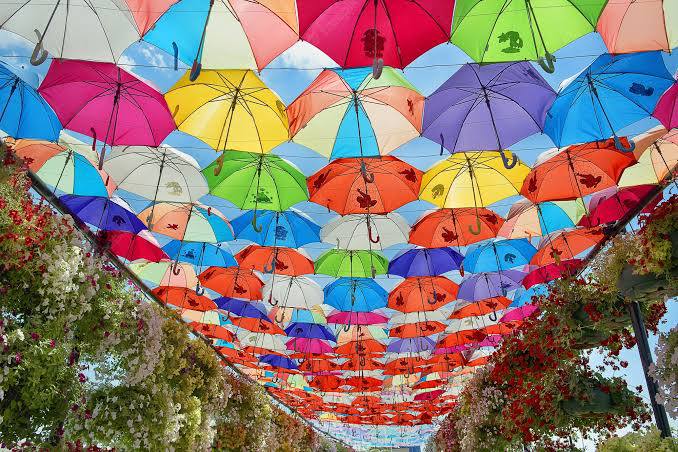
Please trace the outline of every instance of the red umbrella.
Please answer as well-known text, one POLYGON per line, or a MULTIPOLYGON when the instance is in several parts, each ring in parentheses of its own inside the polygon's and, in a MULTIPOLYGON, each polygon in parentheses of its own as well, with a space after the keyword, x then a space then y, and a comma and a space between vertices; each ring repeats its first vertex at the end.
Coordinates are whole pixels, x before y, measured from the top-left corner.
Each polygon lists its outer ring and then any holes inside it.
POLYGON ((254 274, 252 270, 242 269, 239 267, 229 267, 225 268, 219 267, 210 267, 199 275, 198 279, 203 286, 215 291, 220 294, 227 297, 252 300, 260 300, 262 297, 262 290, 264 283, 254 274))
POLYGON ((392 156, 365 158, 341 158, 333 161, 308 179, 307 183, 310 195, 310 201, 323 205, 343 215, 353 213, 366 213, 381 214, 390 212, 418 198, 421 179, 423 172, 392 156))
POLYGON ((191 322, 187 325, 196 332, 201 334, 206 337, 211 338, 220 339, 224 340, 228 342, 232 342, 235 340, 235 336, 232 332, 225 328, 221 326, 213 324, 208 324, 197 322, 191 322))
POLYGON ((389 337, 408 338, 426 336, 432 335, 444 331, 446 327, 446 325, 440 322, 434 321, 422 321, 424 322, 419 322, 400 325, 390 329, 389 333, 389 337))
POLYGON ((512 301, 505 297, 500 296, 498 297, 493 297, 473 302, 461 302, 450 316, 449 319, 459 319, 474 316, 480 316, 504 309, 510 305, 512 301))
POLYGON ((266 273, 272 273, 293 276, 297 276, 314 273, 313 261, 308 257, 296 250, 290 248, 249 245, 234 256, 241 268, 254 269, 266 273))
POLYGON ((505 220, 500 216, 486 208, 451 208, 437 210, 422 217, 411 228, 409 242, 427 248, 433 248, 454 246, 459 247, 466 246, 484 240, 496 237, 505 220))
POLYGON ((342 364, 341 367, 342 370, 352 371, 369 370, 380 370, 383 368, 383 364, 373 359, 367 359, 362 356, 360 357, 353 357, 348 361, 342 364))
POLYGON ((530 264, 542 267, 553 263, 557 263, 574 258, 580 253, 591 247, 597 245, 600 241, 604 239, 605 235, 600 227, 594 228, 581 228, 561 231, 550 234, 542 239, 538 251, 531 259, 530 264))
POLYGON ((458 285, 447 278, 440 276, 432 277, 413 277, 407 278, 392 290, 388 298, 388 307, 405 313, 421 311, 433 311, 456 299, 458 291, 458 285))
MULTIPOLYGON (((636 159, 633 153, 626 153, 618 150, 613 139, 594 142, 569 147, 561 151, 555 152, 551 151, 541 156, 537 164, 526 177, 520 193, 534 203, 558 200, 573 200, 615 185, 619 180, 624 169, 636 163, 636 159)), ((624 145, 629 146, 628 139, 622 138, 624 145)))
POLYGON ((373 339, 367 339, 363 340, 351 341, 336 347, 335 348, 335 353, 348 356, 351 355, 358 355, 360 354, 365 355, 385 352, 387 347, 385 344, 373 339))
MULTIPOLYGON (((654 185, 648 184, 646 185, 631 186, 622 188, 611 187, 594 194, 591 198, 588 204, 588 209, 589 213, 580 219, 578 226, 592 227, 617 221, 634 210, 645 201, 650 194, 658 188, 654 185)), ((642 211, 651 211, 659 202, 663 198, 660 192, 642 211)))
POLYGON ((566 276, 574 275, 582 266, 584 262, 580 259, 570 259, 556 263, 551 263, 533 270, 523 279, 522 284, 526 289, 538 284, 547 282, 566 276))
POLYGON ((126 231, 102 231, 103 237, 112 252, 116 255, 130 261, 134 261, 140 259, 144 259, 153 262, 158 262, 164 259, 169 259, 165 252, 155 244, 140 236, 126 231))
POLYGON ((255 333, 277 334, 284 335, 285 333, 280 327, 269 321, 263 319, 259 319, 242 317, 235 317, 231 319, 233 324, 239 327, 255 333))
POLYGON ((366 391, 376 390, 381 388, 383 384, 382 380, 372 377, 351 377, 346 379, 344 383, 346 385, 353 386, 354 388, 366 391))
POLYGON ((318 390, 327 392, 336 390, 344 384, 344 380, 336 376, 332 375, 318 375, 309 380, 309 386, 318 390))
POLYGON ((165 304, 170 304, 176 307, 198 311, 207 311, 217 309, 216 304, 206 296, 199 295, 194 291, 188 288, 161 286, 152 290, 152 294, 158 299, 165 304))

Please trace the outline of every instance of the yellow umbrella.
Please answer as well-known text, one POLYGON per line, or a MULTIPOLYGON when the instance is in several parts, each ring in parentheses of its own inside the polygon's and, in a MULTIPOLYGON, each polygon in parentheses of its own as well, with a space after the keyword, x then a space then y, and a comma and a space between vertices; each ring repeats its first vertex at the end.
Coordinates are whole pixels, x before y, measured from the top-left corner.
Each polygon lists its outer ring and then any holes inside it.
POLYGON ((661 126, 634 138, 636 145, 634 153, 638 161, 635 165, 631 166, 625 170, 618 184, 619 188, 644 184, 656 184, 663 180, 678 164, 678 130, 673 130, 669 132, 661 126))
MULTIPOLYGON (((524 180, 530 171, 529 167, 518 160, 514 166, 507 168, 500 154, 495 151, 482 151, 478 152, 461 152, 453 154, 427 171, 423 176, 420 194, 420 199, 428 201, 442 208, 485 207, 498 201, 518 194, 524 180)), ((505 151, 508 161, 512 160, 510 151, 505 151)))
POLYGON ((266 153, 276 146, 288 140, 288 122, 285 106, 275 92, 267 88, 252 70, 203 70, 195 81, 191 82, 189 72, 185 73, 179 81, 164 95, 179 130, 198 138, 217 150, 227 149, 259 153, 266 153))

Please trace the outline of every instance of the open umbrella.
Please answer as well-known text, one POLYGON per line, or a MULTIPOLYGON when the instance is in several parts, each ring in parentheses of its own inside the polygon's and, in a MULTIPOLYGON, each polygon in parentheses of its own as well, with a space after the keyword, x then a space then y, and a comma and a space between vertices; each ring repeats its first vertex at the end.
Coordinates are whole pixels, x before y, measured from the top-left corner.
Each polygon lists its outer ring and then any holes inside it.
POLYGON ((260 153, 266 153, 288 139, 288 122, 284 105, 275 93, 266 87, 252 70, 204 70, 198 80, 191 81, 189 72, 185 73, 164 96, 176 122, 178 129, 203 141, 216 150, 233 150, 260 153))
POLYGON ((556 95, 550 86, 529 63, 525 62, 486 65, 468 64, 463 66, 427 98, 424 111, 423 136, 441 144, 441 152, 444 147, 450 151, 497 150, 502 155, 505 166, 509 168, 517 162, 514 154, 512 161, 507 159, 502 150, 529 136, 542 131, 547 112, 556 95))
POLYGON ((433 248, 455 246, 459 248, 487 239, 496 237, 504 222, 503 218, 487 208, 453 208, 451 209, 439 209, 425 215, 412 226, 409 239, 410 243, 428 248, 433 248), (477 234, 472 233, 470 229, 474 230, 477 234), (480 227, 476 230, 478 223, 480 227))
POLYGON ((310 309, 315 306, 323 303, 323 290, 317 283, 308 277, 300 276, 294 276, 276 275, 276 277, 269 280, 264 286, 262 292, 262 299, 273 306, 278 306, 281 308, 293 308, 310 309))
POLYGON ((234 255, 241 268, 249 268, 266 273, 270 273, 277 275, 299 276, 305 274, 314 273, 313 262, 303 251, 298 251, 290 248, 276 247, 264 247, 257 245, 250 245, 234 255))
POLYGON ((23 80, 8 67, 0 62, 0 128, 10 136, 16 138, 44 139, 50 141, 56 141, 62 128, 58 118, 48 103, 41 97, 33 86, 23 80))
POLYGON ((371 312, 386 306, 387 293, 374 279, 351 277, 341 277, 323 288, 325 294, 324 303, 341 311, 354 313, 361 312, 371 312))
POLYGON ((142 259, 152 262, 158 262, 168 257, 157 244, 142 236, 128 231, 123 231, 109 230, 104 232, 103 236, 106 243, 110 250, 116 255, 131 262, 142 259))
POLYGON ((327 318, 327 322, 344 325, 367 325, 384 324, 388 322, 389 318, 385 315, 374 312, 359 312, 333 311, 327 318))
POLYGON ((638 160, 636 164, 625 169, 617 185, 622 187, 646 184, 656 184, 662 182, 668 175, 673 173, 678 165, 678 131, 674 130, 667 132, 665 128, 651 130, 647 133, 635 138, 636 144, 634 154, 638 160))
POLYGON ((463 262, 465 270, 475 273, 486 272, 496 272, 518 267, 528 264, 533 256, 537 251, 527 239, 523 238, 521 239, 513 239, 492 241, 470 247, 465 257, 463 262))
POLYGON ((390 261, 388 271, 389 274, 401 276, 405 278, 409 277, 424 276, 436 276, 451 271, 459 269, 464 257, 452 248, 436 248, 432 249, 420 248, 411 248, 413 249, 404 250, 390 261))
POLYGON ((527 60, 538 61, 541 67, 548 72, 553 72, 555 57, 551 54, 580 37, 593 31, 606 1, 602 0, 576 0, 566 1, 540 0, 457 0, 451 36, 451 42, 459 47, 477 62, 484 63, 527 60))
POLYGON ((609 54, 600 55, 591 65, 560 89, 557 96, 548 113, 543 131, 559 146, 596 140, 605 140, 612 136, 616 147, 621 150, 633 150, 633 143, 626 144, 617 135, 618 131, 624 127, 651 115, 660 97, 675 81, 666 69, 660 52, 644 52, 614 56, 609 54), (587 127, 581 127, 584 120, 587 127))
POLYGON ((145 262, 129 264, 128 268, 139 278, 152 283, 158 286, 182 287, 189 288, 196 287, 198 282, 196 273, 192 266, 187 264, 176 264, 170 261, 164 261, 160 262, 145 262))
POLYGON ((154 203, 138 214, 138 218, 147 225, 150 230, 183 242, 201 242, 216 243, 233 240, 233 232, 226 218, 215 209, 198 203, 154 203))
POLYGON ((333 333, 325 326, 312 323, 308 323, 292 322, 285 330, 285 331, 289 337, 310 338, 320 339, 332 341, 337 341, 333 333))
POLYGON ((86 157, 69 149, 50 157, 36 172, 43 182, 53 187, 54 192, 59 191, 72 195, 106 197, 110 196, 116 187, 115 182, 106 171, 99 169, 86 157))
POLYGON ((354 250, 342 250, 332 249, 319 256, 315 262, 315 272, 321 274, 337 277, 373 278, 379 274, 387 274, 388 261, 381 253, 374 251, 354 250))
POLYGON ((402 216, 393 213, 383 215, 371 214, 352 214, 339 217, 329 222, 322 228, 320 236, 324 242, 335 244, 341 249, 356 250, 367 250, 374 249, 381 250, 400 243, 406 243, 409 231, 409 225, 402 216))
POLYGON ((62 203, 67 207, 69 211, 82 221, 98 229, 105 230, 109 230, 126 231, 135 234, 146 229, 144 223, 139 220, 134 213, 130 211, 123 205, 121 201, 102 196, 86 196, 64 195, 59 198, 62 203))
POLYGON ((670 129, 678 127, 678 82, 675 82, 662 96, 659 100, 654 110, 653 115, 656 118, 668 129, 670 129))
POLYGON ((160 286, 152 290, 151 293, 164 304, 169 304, 180 308, 189 309, 197 311, 209 311, 217 308, 216 307, 215 303, 206 296, 199 295, 194 291, 188 288, 160 286))
POLYGON ((277 246, 293 248, 298 248, 309 243, 320 242, 320 227, 302 212, 291 208, 282 212, 265 210, 255 211, 248 211, 233 219, 231 224, 238 239, 250 240, 263 246, 277 246), (252 221, 256 215, 256 224, 252 226, 252 221), (262 231, 257 231, 254 226, 260 227, 262 231))
POLYGON ((458 288, 457 284, 447 278, 440 276, 432 277, 408 277, 391 291, 388 297, 388 307, 395 310, 406 313, 425 311, 433 311, 453 301, 457 298, 458 288))
POLYGON ((547 235, 560 229, 573 227, 585 213, 585 207, 583 202, 580 198, 573 201, 556 201, 534 204, 528 200, 522 199, 512 205, 507 216, 506 220, 500 229, 497 235, 511 239, 524 238, 530 239, 533 237, 547 235))
POLYGON ((381 214, 388 213, 416 199, 421 181, 421 171, 392 156, 367 158, 345 158, 335 160, 308 178, 307 183, 310 195, 310 201, 323 205, 343 215, 353 213, 366 213, 381 214))
POLYGON ((267 313, 254 303, 250 301, 227 297, 220 297, 213 300, 220 310, 228 311, 231 314, 241 317, 245 317, 252 318, 269 320, 267 313))
POLYGON ((420 134, 424 98, 404 77, 400 72, 386 67, 379 80, 374 78, 369 68, 344 70, 325 69, 315 81, 287 107, 290 125, 290 135, 294 141, 310 148, 329 158, 358 157, 385 155, 420 134))
POLYGON ((507 293, 518 288, 522 280, 525 276, 525 273, 515 270, 504 270, 506 271, 473 274, 463 280, 459 287, 458 298, 469 301, 476 301, 501 296, 506 297, 507 293))
MULTIPOLYGON (((642 205, 651 194, 656 191, 656 186, 648 184, 621 188, 615 187, 611 187, 596 193, 590 198, 588 205, 588 214, 581 218, 577 225, 589 228, 603 224, 611 223, 619 220, 642 205)), ((644 207, 644 211, 651 212, 661 199, 661 193, 648 204, 644 207)))
POLYGON ((565 260, 573 259, 580 253, 600 243, 605 237, 604 232, 598 227, 592 228, 581 228, 558 231, 551 234, 543 238, 539 245, 539 248, 530 261, 531 265, 544 266, 553 263, 557 264, 565 260))
POLYGON ((453 1, 433 2, 429 1, 403 2, 396 0, 350 0, 346 1, 330 0, 297 0, 300 37, 321 49, 342 67, 373 66, 377 78, 381 73, 379 69, 385 65, 403 68, 432 47, 447 41, 452 20, 453 1))
POLYGON ((226 297, 253 300, 262 300, 262 289, 264 284, 255 273, 251 270, 242 269, 238 267, 210 267, 199 275, 199 280, 202 285, 226 297))
POLYGON ((527 289, 533 286, 554 280, 566 276, 571 276, 581 269, 584 261, 577 259, 571 259, 567 260, 564 260, 559 263, 552 263, 535 269, 526 275, 522 282, 523 287, 527 289))
POLYGON ((205 242, 189 242, 178 240, 172 240, 163 246, 163 251, 165 251, 170 258, 178 262, 185 262, 190 264, 199 268, 215 266, 220 267, 238 266, 237 262, 228 250, 220 245, 215 245, 205 242))
POLYGON ((508 298, 501 296, 472 301, 460 300, 455 303, 454 310, 449 317, 451 319, 459 319, 474 316, 481 316, 503 310, 510 305, 512 301, 508 298))
POLYGON ((98 139, 104 143, 98 168, 102 168, 105 152, 105 145, 135 145, 158 146, 167 135, 175 129, 174 121, 163 97, 157 90, 114 64, 87 61, 61 60, 53 60, 47 73, 39 88, 39 92, 52 107, 65 128, 93 137, 95 143, 98 139))

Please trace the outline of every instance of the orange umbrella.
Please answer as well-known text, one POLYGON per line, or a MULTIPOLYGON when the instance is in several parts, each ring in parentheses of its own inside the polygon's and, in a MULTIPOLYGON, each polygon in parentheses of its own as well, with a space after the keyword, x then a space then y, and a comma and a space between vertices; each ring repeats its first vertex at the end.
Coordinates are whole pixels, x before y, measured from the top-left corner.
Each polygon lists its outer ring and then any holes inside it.
POLYGON ((353 371, 366 370, 380 370, 383 368, 383 364, 373 359, 367 359, 361 356, 360 358, 353 358, 346 362, 341 365, 341 370, 353 371))
POLYGON ((319 375, 312 378, 309 382, 309 386, 318 390, 327 392, 334 391, 344 384, 344 380, 334 375, 319 375))
POLYGON ((328 360, 306 359, 303 363, 299 364, 299 370, 306 372, 310 372, 314 373, 336 371, 340 370, 340 365, 333 361, 328 360))
POLYGON ((598 244, 605 238, 605 234, 599 226, 592 228, 581 228, 559 231, 548 235, 541 240, 538 251, 531 259, 530 264, 542 267, 554 263, 558 264, 562 261, 572 259, 585 250, 598 244))
POLYGON ((60 153, 68 151, 68 149, 56 143, 40 140, 24 139, 14 140, 7 137, 6 141, 8 145, 17 156, 26 160, 30 170, 36 172, 44 165, 46 161, 60 153))
POLYGON ((216 304, 206 296, 198 295, 195 291, 188 288, 161 286, 152 290, 152 294, 158 299, 165 304, 170 304, 182 308, 198 311, 208 311, 217 308, 216 304))
POLYGON ((383 384, 382 380, 372 377, 351 377, 346 379, 344 383, 345 384, 361 390, 368 391, 376 390, 381 388, 383 384))
POLYGON ((440 322, 434 321, 422 321, 424 322, 419 322, 400 325, 393 328, 389 331, 389 337, 409 338, 427 336, 442 332, 446 329, 446 325, 440 322))
POLYGON ((477 330, 465 330, 467 331, 451 333, 440 339, 437 345, 438 348, 450 348, 482 341, 487 335, 487 334, 477 330))
POLYGON ((195 331, 201 334, 206 337, 211 338, 220 339, 224 340, 228 342, 234 342, 235 336, 232 332, 225 328, 221 326, 213 324, 208 324, 197 322, 190 322, 188 325, 195 331))
POLYGON ((387 347, 385 344, 373 339, 367 339, 361 340, 347 342, 339 346, 335 347, 335 353, 342 355, 371 355, 385 352, 387 347))
POLYGON ((484 240, 496 237, 505 220, 491 210, 484 208, 447 208, 437 210, 422 217, 411 228, 409 242, 427 248, 433 248, 454 246, 459 247, 466 246, 484 240))
POLYGON ((426 360, 419 357, 405 356, 396 359, 385 364, 383 367, 385 375, 408 374, 412 374, 421 370, 426 364, 426 360))
POLYGON ((262 290, 264 283, 250 270, 237 267, 229 267, 225 268, 219 267, 210 267, 199 275, 198 279, 204 287, 208 288, 224 296, 234 298, 253 300, 260 300, 262 297, 262 290))
POLYGON ((456 299, 458 291, 458 285, 447 278, 440 276, 432 277, 413 277, 407 278, 392 290, 388 298, 388 307, 405 313, 423 311, 432 311, 456 299))
POLYGON ((285 335, 285 332, 280 327, 269 321, 263 319, 242 317, 235 317, 231 319, 234 325, 252 332, 260 333, 285 335))
POLYGON ((460 301, 455 310, 449 317, 451 319, 459 319, 467 317, 484 315, 504 309, 510 305, 512 301, 505 297, 500 296, 498 297, 494 297, 488 298, 474 302, 470 302, 460 301))
POLYGON ((257 245, 249 245, 234 256, 242 268, 257 270, 266 273, 272 273, 293 276, 297 276, 314 273, 314 268, 313 261, 299 251, 290 248, 261 246, 257 245))

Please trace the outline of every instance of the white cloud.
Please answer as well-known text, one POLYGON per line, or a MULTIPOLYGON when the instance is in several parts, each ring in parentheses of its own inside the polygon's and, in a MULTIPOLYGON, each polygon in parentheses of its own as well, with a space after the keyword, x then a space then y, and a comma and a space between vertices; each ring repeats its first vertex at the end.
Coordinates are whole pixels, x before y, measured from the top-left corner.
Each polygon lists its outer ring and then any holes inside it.
POLYGON ((303 41, 299 41, 289 49, 283 53, 276 59, 276 63, 272 64, 271 67, 291 67, 301 69, 311 69, 331 67, 337 67, 336 63, 324 53, 308 42, 303 41))

